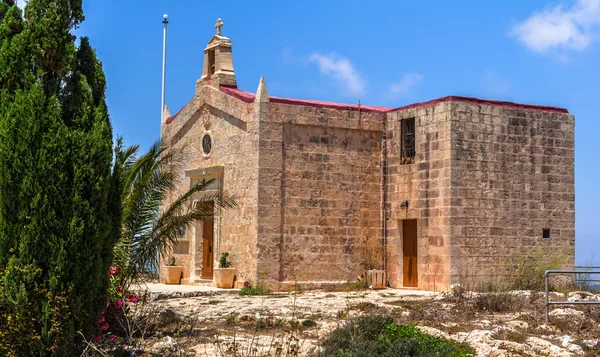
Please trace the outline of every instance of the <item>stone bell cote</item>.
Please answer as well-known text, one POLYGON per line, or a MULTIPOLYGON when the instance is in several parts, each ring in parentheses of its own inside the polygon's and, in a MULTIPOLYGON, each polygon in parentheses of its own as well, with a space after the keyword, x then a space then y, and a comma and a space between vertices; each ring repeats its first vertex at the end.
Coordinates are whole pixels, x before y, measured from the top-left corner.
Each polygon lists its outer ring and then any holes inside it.
POLYGON ((210 80, 213 85, 223 85, 233 87, 237 87, 237 84, 234 71, 232 59, 232 44, 230 39, 221 35, 221 27, 224 25, 220 18, 215 25, 217 32, 211 39, 204 51, 203 70, 200 82, 210 80))

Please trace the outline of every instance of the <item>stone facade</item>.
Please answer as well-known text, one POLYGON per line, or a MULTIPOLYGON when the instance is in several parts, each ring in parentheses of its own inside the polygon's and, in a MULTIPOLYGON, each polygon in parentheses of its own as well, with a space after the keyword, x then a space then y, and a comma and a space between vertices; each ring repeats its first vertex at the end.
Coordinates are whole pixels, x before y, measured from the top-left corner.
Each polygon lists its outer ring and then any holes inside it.
MULTIPOLYGON (((237 198, 238 208, 216 213, 213 232, 214 266, 222 252, 230 252, 237 271, 237 286, 262 279, 283 283, 295 281, 338 282, 352 280, 364 273, 366 244, 380 252, 378 268, 386 270, 391 286, 404 286, 409 265, 418 288, 440 291, 476 273, 480 276, 510 274, 511 259, 539 243, 554 251, 564 249, 572 266, 574 253, 574 118, 566 109, 456 97, 448 97, 394 109, 272 97, 268 94, 265 81, 261 80, 256 94, 237 89, 232 59, 231 40, 217 34, 209 43, 205 55, 202 78, 198 80, 195 97, 174 117, 166 113, 162 125, 163 140, 173 147, 184 147, 188 156, 179 189, 171 193, 171 200, 199 180, 217 178, 215 189, 222 188, 237 198), (416 220, 415 260, 406 257, 407 232, 402 231, 408 220, 416 220), (209 154, 202 147, 205 135, 210 136, 212 147, 209 154), (407 151, 407 129, 414 142, 414 152, 407 151), (222 69, 211 72, 211 67, 222 69)), ((202 223, 198 223, 174 249, 175 256, 184 266, 184 283, 196 283, 202 274, 202 223)))

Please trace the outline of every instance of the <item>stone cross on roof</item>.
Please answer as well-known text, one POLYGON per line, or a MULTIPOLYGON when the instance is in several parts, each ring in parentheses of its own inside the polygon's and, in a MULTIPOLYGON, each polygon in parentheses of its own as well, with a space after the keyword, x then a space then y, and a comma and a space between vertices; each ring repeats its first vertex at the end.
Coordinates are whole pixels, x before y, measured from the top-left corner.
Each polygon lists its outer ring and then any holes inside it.
POLYGON ((214 27, 217 29, 217 35, 221 36, 221 28, 224 24, 220 18, 219 19, 218 17, 217 22, 214 27))

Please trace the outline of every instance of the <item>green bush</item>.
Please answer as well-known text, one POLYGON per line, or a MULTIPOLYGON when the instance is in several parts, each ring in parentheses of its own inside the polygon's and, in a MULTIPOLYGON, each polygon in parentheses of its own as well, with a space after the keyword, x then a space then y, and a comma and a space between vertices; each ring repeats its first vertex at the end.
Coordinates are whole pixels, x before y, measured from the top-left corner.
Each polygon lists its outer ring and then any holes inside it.
POLYGON ((468 344, 452 342, 442 338, 428 335, 418 330, 415 325, 396 325, 390 316, 367 315, 362 317, 350 320, 342 326, 331 333, 323 342, 323 356, 356 357, 387 356, 411 356, 426 357, 431 356, 460 357, 475 356, 474 350, 468 344))
POLYGON ((523 254, 515 257, 512 262, 515 268, 511 288, 515 290, 528 290, 543 291, 545 288, 545 271, 555 269, 567 263, 568 253, 568 249, 564 249, 556 251, 555 248, 541 244, 537 244, 523 254))
POLYGON ((43 355, 52 350, 58 350, 67 343, 63 334, 65 330, 72 330, 66 296, 55 296, 46 289, 38 287, 36 281, 41 274, 41 270, 34 266, 16 266, 13 259, 4 271, 0 272, 3 279, 0 285, 0 356, 16 356, 43 355), (37 333, 40 308, 32 303, 41 303, 44 300, 44 307, 48 312, 47 316, 52 322, 52 330, 37 333))
POLYGON ((258 296, 269 295, 271 291, 270 290, 269 288, 262 284, 257 284, 257 286, 255 287, 250 286, 242 288, 239 293, 240 296, 258 296))
POLYGON ((77 330, 88 336, 96 331, 99 312, 106 302, 106 293, 109 282, 107 274, 112 260, 112 248, 118 236, 121 207, 118 191, 119 183, 112 171, 113 154, 112 131, 105 100, 105 79, 101 64, 87 38, 80 38, 78 46, 72 31, 83 21, 82 0, 59 1, 51 0, 28 0, 25 10, 27 21, 23 21, 21 10, 10 1, 0 2, 0 180, 0 356, 60 356, 79 355, 77 330))
POLYGON ((229 254, 228 252, 223 252, 219 260, 219 268, 227 268, 231 267, 232 263, 232 262, 228 260, 229 254))

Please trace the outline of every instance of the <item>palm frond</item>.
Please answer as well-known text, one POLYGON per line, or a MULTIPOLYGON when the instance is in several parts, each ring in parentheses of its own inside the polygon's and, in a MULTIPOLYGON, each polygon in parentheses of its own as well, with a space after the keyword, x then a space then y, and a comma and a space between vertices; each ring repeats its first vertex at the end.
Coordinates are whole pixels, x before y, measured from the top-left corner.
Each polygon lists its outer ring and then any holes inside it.
POLYGON ((158 266, 158 255, 164 256, 185 233, 195 222, 214 218, 215 210, 228 209, 236 206, 235 199, 222 190, 206 191, 215 179, 196 184, 176 199, 162 211, 161 204, 169 193, 173 191, 179 183, 177 174, 182 167, 183 148, 167 149, 159 142, 154 143, 144 155, 137 157, 139 147, 135 146, 124 149, 119 141, 115 164, 122 176, 123 188, 123 221, 121 237, 115 247, 115 260, 121 265, 126 284, 133 282, 139 274, 151 266, 158 266))

